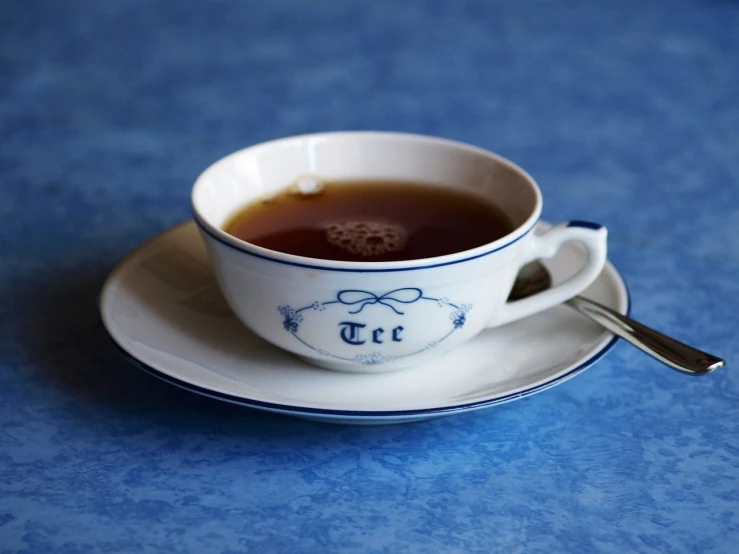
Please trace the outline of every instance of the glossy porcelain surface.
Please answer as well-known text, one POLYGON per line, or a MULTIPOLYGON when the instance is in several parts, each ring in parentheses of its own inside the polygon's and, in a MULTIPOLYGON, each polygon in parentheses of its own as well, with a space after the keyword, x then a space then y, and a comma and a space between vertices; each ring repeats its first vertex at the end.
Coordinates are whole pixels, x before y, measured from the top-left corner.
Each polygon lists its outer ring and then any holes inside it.
POLYGON ((599 275, 607 256, 606 229, 600 225, 576 221, 562 224, 540 237, 532 233, 542 210, 542 197, 536 182, 524 171, 499 155, 462 143, 432 137, 400 133, 362 132, 318 133, 285 138, 242 149, 215 162, 198 177, 192 191, 193 214, 202 234, 217 282, 234 313, 257 335, 313 364, 326 368, 365 373, 387 372, 427 362, 471 339, 486 327, 494 327, 551 307, 581 292, 599 275), (295 186, 302 178, 317 183, 339 180, 369 180, 377 182, 402 180, 461 191, 500 207, 515 227, 505 237, 473 249, 433 258, 391 262, 345 262, 307 258, 269 250, 237 239, 222 230, 225 222, 239 208, 295 186), (567 241, 579 241, 589 252, 570 280, 517 303, 505 303, 518 270, 530 260, 551 256, 567 241))

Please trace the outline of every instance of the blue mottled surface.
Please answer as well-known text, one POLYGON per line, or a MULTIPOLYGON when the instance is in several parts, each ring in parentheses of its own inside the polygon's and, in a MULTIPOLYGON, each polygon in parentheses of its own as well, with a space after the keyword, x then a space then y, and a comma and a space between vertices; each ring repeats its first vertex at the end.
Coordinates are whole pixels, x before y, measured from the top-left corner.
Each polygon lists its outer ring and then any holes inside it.
POLYGON ((0 7, 0 552, 135 552, 579 552, 736 553, 739 549, 739 345, 739 2, 734 0, 478 1, 181 1, 5 0, 0 7), (497 408, 417 424, 375 428, 329 426, 260 413, 194 395, 157 381, 122 361, 106 342, 97 318, 96 293, 112 265, 137 243, 189 216, 188 192, 195 175, 212 160, 245 145, 289 134, 336 129, 389 129, 441 135, 495 150, 524 165, 539 181, 546 197, 545 218, 552 221, 578 217, 602 222, 611 229, 611 258, 631 285, 634 316, 727 358, 731 367, 704 378, 689 378, 668 370, 622 342, 590 371, 548 392, 497 408))

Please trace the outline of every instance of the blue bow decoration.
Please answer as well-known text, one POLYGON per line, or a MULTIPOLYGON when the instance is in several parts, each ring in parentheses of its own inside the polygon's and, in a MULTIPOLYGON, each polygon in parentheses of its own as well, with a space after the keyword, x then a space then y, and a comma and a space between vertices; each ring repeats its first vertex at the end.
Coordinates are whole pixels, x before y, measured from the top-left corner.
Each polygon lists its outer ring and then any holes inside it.
POLYGON ((352 306, 360 304, 358 310, 348 312, 354 315, 361 312, 367 305, 381 304, 390 308, 396 313, 400 315, 405 313, 400 311, 391 303, 408 304, 413 303, 419 300, 422 296, 422 290, 417 288, 401 288, 386 293, 379 296, 369 291, 357 290, 348 290, 340 291, 337 296, 337 300, 344 305, 352 306))

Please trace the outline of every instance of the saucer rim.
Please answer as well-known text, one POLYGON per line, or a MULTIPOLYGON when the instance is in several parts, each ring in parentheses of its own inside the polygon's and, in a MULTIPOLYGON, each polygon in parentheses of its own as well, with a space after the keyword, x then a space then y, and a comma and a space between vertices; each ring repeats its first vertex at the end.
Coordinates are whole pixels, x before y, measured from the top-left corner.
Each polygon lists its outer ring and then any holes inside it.
MULTIPOLYGON (((98 306, 101 325, 108 339, 118 354, 138 368, 159 379, 188 391, 215 399, 264 411, 314 419, 352 420, 357 421, 408 419, 423 419, 460 412, 470 411, 503 404, 536 394, 571 379, 597 362, 610 351, 618 340, 618 336, 613 336, 605 343, 597 347, 588 358, 581 361, 578 365, 566 372, 529 388, 495 397, 457 405, 398 410, 346 410, 295 405, 264 401, 231 394, 207 388, 178 378, 152 366, 137 357, 131 352, 116 338, 106 322, 104 302, 108 288, 115 280, 118 274, 137 253, 164 235, 173 232, 180 228, 193 223, 199 228, 198 222, 189 219, 166 229, 143 241, 129 252, 113 267, 100 291, 98 298, 98 306)), ((625 307, 624 315, 629 315, 631 308, 631 296, 629 288, 623 277, 611 262, 607 259, 606 267, 622 290, 625 307)), ((552 227, 547 221, 539 220, 535 226, 552 227)))
POLYGON ((261 410, 289 415, 304 415, 308 417, 327 416, 345 419, 387 419, 411 417, 421 418, 470 411, 510 402, 539 393, 567 381, 592 366, 610 351, 619 338, 614 335, 600 350, 596 350, 592 356, 568 372, 534 387, 499 397, 470 403, 443 407, 402 410, 340 410, 325 408, 313 408, 274 403, 232 395, 190 383, 172 376, 145 363, 126 350, 112 335, 107 328, 104 328, 108 339, 119 355, 138 368, 151 375, 170 384, 197 394, 230 403, 261 410))

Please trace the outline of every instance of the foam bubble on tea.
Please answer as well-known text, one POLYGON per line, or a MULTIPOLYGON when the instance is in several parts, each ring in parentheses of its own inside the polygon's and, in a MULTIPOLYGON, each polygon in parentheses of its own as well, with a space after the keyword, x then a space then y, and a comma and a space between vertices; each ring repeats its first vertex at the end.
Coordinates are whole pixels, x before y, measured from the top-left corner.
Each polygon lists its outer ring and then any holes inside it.
POLYGON ((325 182, 318 179, 318 178, 311 176, 303 176, 298 179, 292 187, 293 193, 304 196, 309 196, 323 193, 325 186, 325 182))
POLYGON ((402 226, 396 224, 378 221, 342 221, 328 224, 326 228, 326 238, 329 243, 352 254, 366 257, 381 256, 389 253, 401 251, 406 245, 408 233, 402 226))

